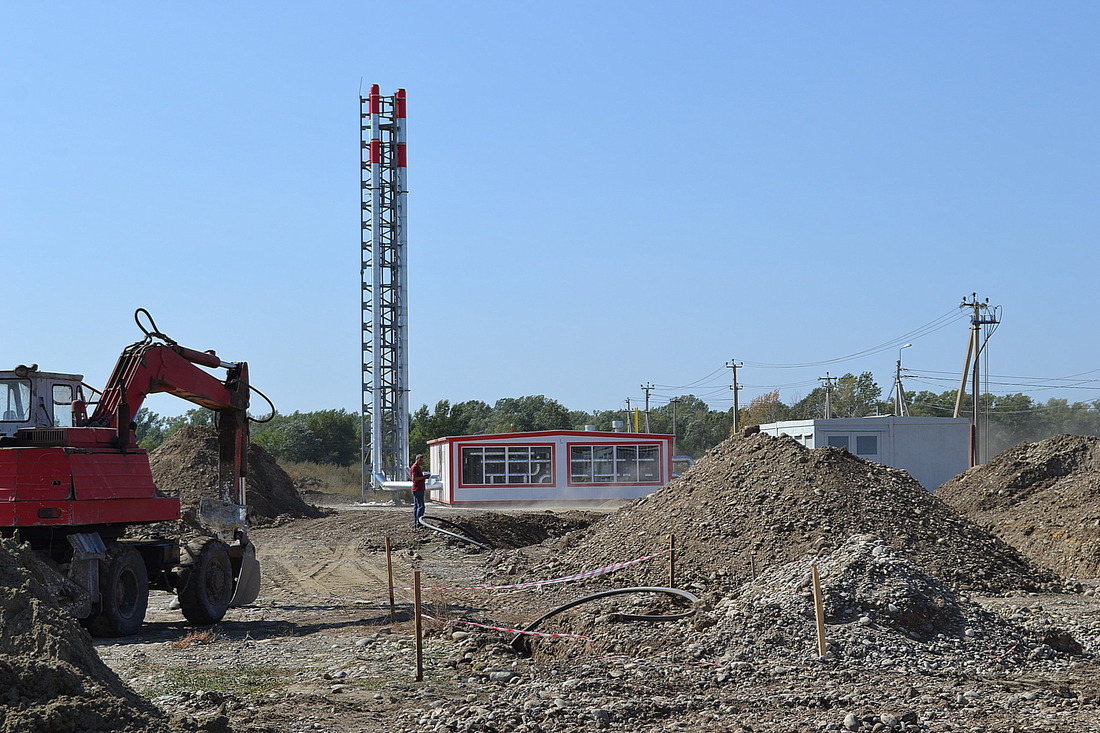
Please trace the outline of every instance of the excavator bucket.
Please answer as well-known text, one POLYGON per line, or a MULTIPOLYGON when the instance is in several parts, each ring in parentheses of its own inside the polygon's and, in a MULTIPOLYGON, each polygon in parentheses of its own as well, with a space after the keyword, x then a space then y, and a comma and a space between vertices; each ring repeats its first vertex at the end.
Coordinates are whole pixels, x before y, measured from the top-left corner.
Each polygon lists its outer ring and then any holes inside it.
POLYGON ((233 596, 230 602, 231 607, 243 606, 255 601, 259 594, 260 584, 260 566, 257 559, 254 545, 249 542, 245 547, 241 560, 240 570, 236 579, 233 596))

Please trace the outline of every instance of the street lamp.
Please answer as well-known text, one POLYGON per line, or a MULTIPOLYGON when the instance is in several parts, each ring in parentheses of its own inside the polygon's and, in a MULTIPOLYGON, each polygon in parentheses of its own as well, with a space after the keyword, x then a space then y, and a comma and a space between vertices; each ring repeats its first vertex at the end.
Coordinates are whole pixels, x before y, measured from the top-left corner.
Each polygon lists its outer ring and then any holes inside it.
POLYGON ((899 348, 896 365, 895 388, 895 416, 908 416, 908 409, 905 399, 901 376, 902 356, 901 352, 906 348, 912 347, 912 343, 906 343, 899 348))

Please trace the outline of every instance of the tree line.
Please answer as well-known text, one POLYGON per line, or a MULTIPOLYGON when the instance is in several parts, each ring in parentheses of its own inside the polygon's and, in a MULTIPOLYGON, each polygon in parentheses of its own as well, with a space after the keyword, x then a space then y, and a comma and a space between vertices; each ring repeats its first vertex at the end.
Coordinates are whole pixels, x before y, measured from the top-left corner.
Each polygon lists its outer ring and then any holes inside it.
MULTIPOLYGON (((643 413, 618 410, 574 411, 543 395, 498 399, 493 405, 477 400, 454 403, 443 399, 430 408, 425 403, 410 416, 410 454, 427 453, 427 443, 441 437, 551 430, 580 430, 591 424, 599 430, 611 430, 614 422, 623 420, 625 431, 649 432, 675 435, 675 453, 697 458, 730 436, 734 428, 733 410, 715 410, 690 393, 643 413)), ((1100 401, 1075 402, 1054 398, 1042 403, 1020 393, 1005 395, 982 394, 978 404, 990 456, 1023 441, 1035 441, 1061 433, 1100 436, 1100 401)), ((251 439, 280 461, 350 466, 360 462, 361 416, 341 409, 273 416, 268 422, 252 424, 251 439)), ((838 376, 827 395, 833 417, 862 417, 893 414, 894 406, 883 394, 870 372, 838 376)), ((739 428, 779 421, 824 418, 826 389, 820 386, 793 404, 783 403, 778 390, 757 397, 739 411, 739 428)), ((152 450, 185 425, 207 425, 213 422, 213 412, 197 407, 178 417, 163 417, 142 407, 136 418, 138 440, 144 449, 152 450)), ((937 394, 926 391, 905 392, 910 416, 951 417, 955 408, 956 394, 954 390, 937 394)), ((960 414, 968 418, 972 413, 972 397, 964 395, 960 414)))

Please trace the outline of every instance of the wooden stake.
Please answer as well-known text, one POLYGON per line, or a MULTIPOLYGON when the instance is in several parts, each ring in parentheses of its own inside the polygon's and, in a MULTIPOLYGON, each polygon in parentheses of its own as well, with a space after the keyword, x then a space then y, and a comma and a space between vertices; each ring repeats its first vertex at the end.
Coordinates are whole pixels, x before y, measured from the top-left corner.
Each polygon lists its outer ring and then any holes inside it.
POLYGON ((824 604, 819 574, 816 564, 811 564, 813 592, 815 607, 815 614, 817 626, 818 651, 818 655, 824 657, 827 651, 824 604))
POLYGON ((387 570, 390 617, 392 623, 396 622, 395 605, 394 584, 393 575, 392 554, 391 541, 389 536, 385 536, 385 546, 387 570))
POLYGON ((423 682, 423 647, 422 624, 421 583, 421 571, 417 569, 414 573, 414 622, 416 649, 416 682, 423 682))
POLYGON ((676 551, 675 538, 675 534, 669 534, 669 577, 668 584, 670 588, 675 588, 675 557, 676 551))

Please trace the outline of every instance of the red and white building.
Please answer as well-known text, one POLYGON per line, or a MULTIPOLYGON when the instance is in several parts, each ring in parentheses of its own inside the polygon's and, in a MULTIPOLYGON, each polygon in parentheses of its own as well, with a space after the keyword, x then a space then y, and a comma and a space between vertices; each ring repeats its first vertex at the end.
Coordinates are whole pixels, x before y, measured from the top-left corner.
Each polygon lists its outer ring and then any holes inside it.
POLYGON ((672 476, 673 435, 565 430, 439 438, 429 443, 429 463, 433 480, 428 486, 431 500, 449 504, 532 502, 579 502, 642 497, 665 485, 672 476))

